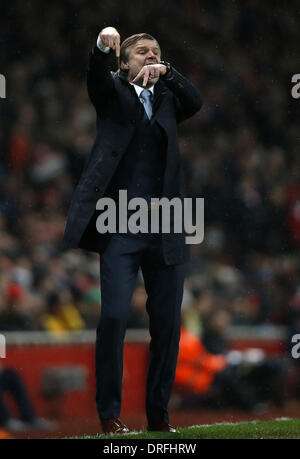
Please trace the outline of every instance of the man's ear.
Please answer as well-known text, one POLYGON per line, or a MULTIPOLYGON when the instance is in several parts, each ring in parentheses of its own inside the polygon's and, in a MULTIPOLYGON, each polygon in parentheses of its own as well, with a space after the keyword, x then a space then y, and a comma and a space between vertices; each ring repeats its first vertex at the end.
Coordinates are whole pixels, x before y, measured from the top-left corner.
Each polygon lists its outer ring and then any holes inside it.
POLYGON ((123 62, 121 66, 122 69, 127 70, 129 69, 129 65, 130 64, 126 63, 123 62))

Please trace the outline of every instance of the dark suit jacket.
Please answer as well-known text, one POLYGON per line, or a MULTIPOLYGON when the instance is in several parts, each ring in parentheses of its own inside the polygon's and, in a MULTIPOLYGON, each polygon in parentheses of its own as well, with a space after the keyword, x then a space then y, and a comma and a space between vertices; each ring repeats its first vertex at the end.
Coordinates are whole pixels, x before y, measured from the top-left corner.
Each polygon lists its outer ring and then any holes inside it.
MULTIPOLYGON (((101 235, 96 233, 95 222, 95 215, 96 203, 104 194, 122 156, 125 152, 134 134, 138 118, 140 102, 133 88, 127 81, 125 76, 116 74, 111 71, 114 53, 105 54, 95 47, 90 54, 87 76, 87 85, 89 96, 97 112, 97 127, 98 133, 92 149, 74 193, 68 214, 66 227, 63 239, 63 248, 79 248, 99 252, 99 239, 101 235)), ((178 197, 183 198, 185 192, 177 134, 177 123, 190 117, 201 108, 202 102, 197 90, 193 87, 191 83, 172 67, 173 78, 169 80, 161 78, 155 85, 153 107, 153 118, 163 129, 168 139, 166 157, 163 196, 169 198, 178 197)), ((189 260, 189 250, 185 243, 185 234, 162 234, 164 259, 167 265, 183 263, 189 260)))

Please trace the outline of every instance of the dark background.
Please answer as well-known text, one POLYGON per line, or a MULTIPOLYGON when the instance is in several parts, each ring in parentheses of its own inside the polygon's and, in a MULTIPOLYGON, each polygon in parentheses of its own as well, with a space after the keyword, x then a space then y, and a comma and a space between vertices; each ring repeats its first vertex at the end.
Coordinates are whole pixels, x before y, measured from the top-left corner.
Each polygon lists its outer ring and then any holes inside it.
MULTIPOLYGON (((196 310, 195 328, 204 315, 217 310, 227 311, 231 324, 258 326, 262 324, 284 325, 299 332, 300 291, 299 278, 300 212, 299 100, 291 97, 292 75, 300 72, 299 51, 299 2, 221 1, 154 0, 148 4, 140 2, 64 0, 48 2, 12 0, 1 5, 0 26, 0 71, 7 80, 7 98, 0 100, 0 326, 1 330, 69 329, 94 328, 99 314, 99 255, 77 251, 61 252, 60 245, 71 195, 95 136, 95 113, 86 93, 85 76, 88 54, 103 27, 111 25, 117 28, 123 39, 134 33, 147 32, 156 37, 162 47, 162 58, 170 62, 199 88, 205 104, 199 113, 180 127, 180 144, 186 170, 189 196, 205 198, 205 236, 203 244, 192 247, 192 258, 188 271, 183 310, 196 310)), ((133 302, 132 327, 144 327, 147 320, 141 307, 145 299, 143 291, 137 289, 133 302)))

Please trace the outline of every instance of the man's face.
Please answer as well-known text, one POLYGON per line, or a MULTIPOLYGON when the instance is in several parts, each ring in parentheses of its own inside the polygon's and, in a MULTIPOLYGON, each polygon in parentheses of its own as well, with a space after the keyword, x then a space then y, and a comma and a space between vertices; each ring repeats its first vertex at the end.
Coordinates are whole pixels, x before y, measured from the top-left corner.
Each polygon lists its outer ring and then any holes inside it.
MULTIPOLYGON (((160 51, 157 43, 155 40, 145 39, 141 39, 131 46, 127 65, 129 70, 128 73, 128 81, 132 81, 140 71, 145 65, 154 64, 158 64, 161 58, 160 55, 160 51)), ((151 79, 151 82, 148 82, 147 87, 151 86, 158 81, 159 77, 151 79)), ((138 84, 142 85, 143 79, 142 77, 140 82, 138 80, 138 84)))

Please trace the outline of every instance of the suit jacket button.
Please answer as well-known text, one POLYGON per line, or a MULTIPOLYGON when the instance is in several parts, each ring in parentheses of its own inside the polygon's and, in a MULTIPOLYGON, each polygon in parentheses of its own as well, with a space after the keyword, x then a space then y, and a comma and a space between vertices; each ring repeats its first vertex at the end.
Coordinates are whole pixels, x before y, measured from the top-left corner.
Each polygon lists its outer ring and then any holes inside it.
POLYGON ((100 188, 97 184, 94 188, 95 192, 99 192, 100 190, 100 188))
POLYGON ((131 119, 131 122, 134 126, 136 123, 136 119, 131 119))
POLYGON ((114 151, 110 154, 114 157, 117 157, 118 155, 119 154, 115 151, 114 151))

